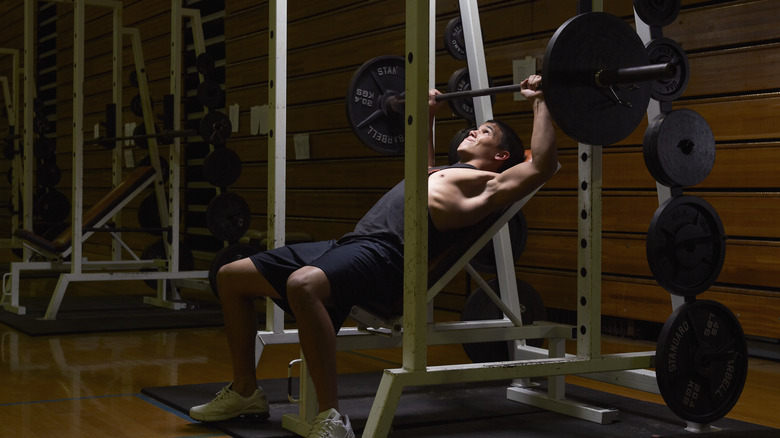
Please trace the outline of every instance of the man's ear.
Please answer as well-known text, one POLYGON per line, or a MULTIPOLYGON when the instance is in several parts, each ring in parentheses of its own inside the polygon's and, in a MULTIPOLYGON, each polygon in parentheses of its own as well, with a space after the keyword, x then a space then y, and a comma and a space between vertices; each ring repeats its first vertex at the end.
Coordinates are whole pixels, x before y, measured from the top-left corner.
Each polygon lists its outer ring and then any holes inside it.
POLYGON ((503 161, 508 160, 510 156, 510 152, 506 150, 502 150, 498 152, 497 152, 494 157, 497 161, 503 161))

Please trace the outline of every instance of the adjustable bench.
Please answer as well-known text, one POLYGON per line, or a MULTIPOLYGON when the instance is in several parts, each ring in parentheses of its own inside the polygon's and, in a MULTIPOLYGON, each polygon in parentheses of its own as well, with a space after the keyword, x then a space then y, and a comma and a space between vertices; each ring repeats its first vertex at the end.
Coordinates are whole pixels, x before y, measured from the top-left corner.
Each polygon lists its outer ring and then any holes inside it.
MULTIPOLYGON (((117 213, 154 180, 155 176, 154 168, 150 166, 143 166, 137 168, 126 176, 124 180, 114 188, 104 197, 100 201, 84 212, 83 217, 81 238, 85 239, 93 233, 92 229, 102 227, 117 213)), ((51 241, 34 233, 30 230, 22 229, 17 230, 14 234, 22 240, 35 251, 51 259, 62 259, 70 255, 72 239, 74 234, 72 225, 51 241)))

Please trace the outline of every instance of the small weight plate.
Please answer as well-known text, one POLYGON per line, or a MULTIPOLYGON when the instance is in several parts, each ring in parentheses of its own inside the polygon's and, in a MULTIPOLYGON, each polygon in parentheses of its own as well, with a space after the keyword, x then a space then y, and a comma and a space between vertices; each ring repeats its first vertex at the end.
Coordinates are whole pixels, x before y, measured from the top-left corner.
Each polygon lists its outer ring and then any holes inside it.
POLYGON ((671 24, 677 17, 679 13, 681 5, 681 0, 634 0, 633 2, 635 11, 642 21, 649 25, 662 27, 671 24))
MULTIPOLYGON (((476 120, 475 109, 473 98, 460 98, 458 99, 448 99, 447 101, 453 113, 457 116, 472 122, 476 120)), ((464 67, 455 71, 451 76, 448 82, 447 89, 448 93, 472 90, 468 68, 464 67)), ((495 103, 495 95, 491 95, 491 104, 495 103)), ((488 84, 492 87, 492 80, 488 77, 488 84)))
POLYGON ((645 133, 643 144, 643 154, 646 166, 654 178, 660 183, 670 187, 687 187, 694 186, 702 182, 710 173, 715 163, 716 146, 713 134, 708 124, 704 118, 694 111, 689 109, 678 109, 670 112, 657 115, 649 125, 645 133))
POLYGON ((693 300, 680 305, 668 319, 661 330, 656 351, 656 377, 661 395, 670 409, 682 419, 699 423, 711 423, 725 416, 737 402, 744 386, 748 370, 747 344, 739 321, 728 308, 717 302, 709 300, 693 300))
POLYGON ((251 212, 249 206, 243 198, 235 193, 227 192, 223 192, 212 199, 208 204, 206 213, 207 225, 213 236, 220 240, 234 242, 241 238, 249 228, 251 220, 251 212))
POLYGON ((215 61, 212 55, 208 53, 204 52, 197 56, 196 61, 196 68, 199 73, 203 75, 204 79, 213 79, 214 74, 216 69, 215 65, 215 61))
POLYGON ((444 35, 444 46, 446 51, 454 58, 460 60, 466 60, 467 56, 463 31, 462 19, 459 17, 455 17, 448 22, 445 28, 444 35))
MULTIPOLYGON (((507 222, 510 234, 510 245, 512 250, 513 260, 517 261, 524 251, 527 240, 528 231, 525 217, 522 211, 520 211, 507 222)), ((470 263, 476 270, 486 273, 496 273, 496 262, 493 242, 491 239, 472 259, 470 263)))
POLYGON ((205 178, 210 184, 220 187, 228 187, 237 181, 240 176, 242 164, 240 159, 237 153, 227 148, 216 148, 208 154, 204 160, 203 165, 203 173, 205 178))
POLYGON ((208 279, 212 292, 218 296, 217 281, 217 273, 221 267, 229 263, 254 255, 260 251, 258 248, 250 244, 238 243, 234 243, 218 251, 212 261, 209 271, 208 279))
POLYGON ((553 118, 566 135, 579 142, 594 145, 610 145, 623 139, 633 132, 645 116, 650 97, 649 83, 645 82, 609 87, 599 87, 595 82, 595 72, 602 70, 611 70, 649 65, 649 60, 643 42, 632 27, 618 17, 604 12, 591 12, 577 15, 560 26, 551 39, 546 49, 542 73, 545 99, 553 118))
POLYGON ((399 56, 380 56, 367 61, 355 72, 349 84, 346 99, 346 110, 349 123, 357 137, 373 150, 382 154, 399 155, 404 152, 405 134, 404 113, 388 105, 392 98, 403 98, 405 91, 405 59, 399 56))
POLYGON ((646 49, 651 64, 670 63, 674 63, 676 68, 674 76, 668 79, 663 79, 655 80, 650 82, 650 90, 652 98, 662 102, 670 102, 675 100, 681 96, 687 87, 690 77, 690 68, 687 56, 683 48, 674 40, 667 38, 658 38, 652 40, 647 44, 646 49))
POLYGON ((209 111, 201 120, 199 124, 199 132, 202 139, 208 143, 216 147, 223 147, 232 134, 232 124, 228 116, 221 112, 217 111, 209 111))
MULTIPOLYGON (((524 325, 529 325, 536 321, 546 320, 546 309, 540 295, 531 285, 524 281, 516 278, 518 297, 521 312, 520 317, 524 325)), ((461 317, 461 321, 475 321, 499 319, 504 317, 503 313, 481 288, 476 288, 467 299, 461 317)), ((463 347, 468 357, 475 363, 487 362, 506 361, 510 359, 509 352, 513 346, 513 342, 496 341, 494 342, 464 343, 463 347)), ((494 278, 487 283, 493 291, 500 296, 498 280, 494 278)), ((529 339, 527 345, 541 347, 544 339, 529 339)))
POLYGON ((725 256, 726 238, 721 220, 712 206, 703 199, 696 196, 685 195, 671 198, 659 206, 651 221, 647 236, 646 253, 650 269, 656 281, 665 289, 675 295, 693 297, 707 290, 716 280, 722 268, 725 256))

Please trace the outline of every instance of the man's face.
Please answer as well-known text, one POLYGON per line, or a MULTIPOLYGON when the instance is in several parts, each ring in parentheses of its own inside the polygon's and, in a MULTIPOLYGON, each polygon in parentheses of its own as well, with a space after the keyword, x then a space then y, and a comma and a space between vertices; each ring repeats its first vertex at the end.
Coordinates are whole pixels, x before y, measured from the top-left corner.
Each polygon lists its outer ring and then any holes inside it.
POLYGON ((462 141, 458 148, 458 152, 462 160, 468 160, 474 158, 482 158, 493 157, 504 151, 499 146, 501 139, 502 133, 499 127, 493 123, 485 123, 470 132, 468 136, 462 141))

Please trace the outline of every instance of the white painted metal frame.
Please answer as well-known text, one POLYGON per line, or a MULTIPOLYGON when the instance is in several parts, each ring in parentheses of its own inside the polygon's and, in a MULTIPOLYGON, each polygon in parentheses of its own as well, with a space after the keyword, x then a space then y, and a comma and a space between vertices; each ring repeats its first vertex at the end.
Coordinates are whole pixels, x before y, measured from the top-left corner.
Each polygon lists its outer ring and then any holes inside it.
MULTIPOLYGON (((179 300, 176 284, 194 279, 205 280, 209 271, 178 271, 179 234, 180 138, 175 138, 170 150, 169 198, 166 204, 164 186, 156 140, 150 139, 149 143, 151 163, 156 170, 154 179, 162 225, 170 225, 171 242, 166 249, 169 256, 167 261, 140 260, 132 253, 133 260, 120 261, 122 248, 127 249, 118 232, 113 232, 112 261, 89 261, 82 257, 82 244, 93 232, 75 232, 82 229, 83 206, 82 197, 84 129, 83 125, 85 8, 87 4, 113 9, 113 100, 117 109, 117 133, 121 133, 122 97, 122 35, 130 35, 134 52, 134 59, 142 95, 149 95, 141 46, 140 35, 136 29, 122 28, 122 2, 114 0, 54 0, 73 4, 74 25, 73 84, 73 211, 72 224, 74 232, 70 250, 71 262, 30 262, 31 248, 25 245, 24 262, 12 263, 11 272, 3 275, 3 295, 10 295, 11 303, 3 303, 3 309, 22 315, 27 310, 18 304, 20 273, 24 271, 53 271, 61 274, 44 318, 54 320, 69 282, 97 281, 158 280, 157 297, 143 297, 146 303, 173 309, 183 309, 187 305, 179 300), (167 288, 169 281, 173 286, 173 301, 169 298, 167 288), (127 270, 162 269, 158 271, 132 272, 127 270)), ((181 8, 180 2, 172 0, 171 42, 171 90, 175 102, 181 102, 181 84, 182 16, 192 19, 197 51, 203 52, 204 46, 199 11, 181 8)), ((25 127, 32 126, 32 99, 34 95, 34 33, 33 24, 35 0, 25 0, 25 16, 24 115, 25 127)), ((32 199, 32 131, 26 128, 23 133, 25 153, 24 174, 22 180, 25 229, 32 229, 32 199)), ((121 148, 115 148, 112 163, 114 184, 121 182, 122 161, 121 148)), ((148 99, 142 99, 145 125, 154 127, 154 116, 148 99)), ((125 204, 144 189, 144 184, 96 226, 101 227, 112 215, 118 221, 118 213, 125 204)), ((174 130, 180 130, 180 105, 174 105, 174 130)))

